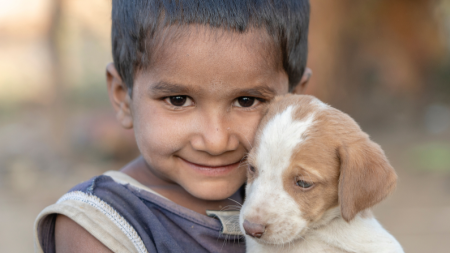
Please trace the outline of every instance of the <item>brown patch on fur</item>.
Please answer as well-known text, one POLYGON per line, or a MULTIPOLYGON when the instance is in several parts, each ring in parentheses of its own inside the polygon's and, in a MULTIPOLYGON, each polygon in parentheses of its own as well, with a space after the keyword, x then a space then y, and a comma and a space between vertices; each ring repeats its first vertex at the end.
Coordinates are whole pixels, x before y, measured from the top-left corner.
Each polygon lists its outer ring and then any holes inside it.
POLYGON ((326 211, 338 205, 338 194, 339 162, 335 153, 335 138, 333 135, 333 121, 328 121, 323 119, 329 114, 328 109, 321 108, 318 103, 315 103, 316 98, 309 96, 293 96, 289 99, 291 104, 298 105, 294 113, 294 119, 298 120, 302 120, 314 113, 314 119, 313 124, 302 136, 304 140, 296 149, 291 159, 291 164, 283 176, 284 188, 296 201, 301 209, 303 218, 310 222, 318 221, 326 211), (306 190, 295 184, 298 179, 315 184, 312 188, 306 190))
POLYGON ((397 176, 388 161, 379 145, 369 140, 368 136, 364 134, 360 139, 342 146, 338 149, 341 162, 341 170, 339 190, 339 194, 342 216, 346 221, 350 221, 359 212, 375 205, 388 196, 395 189, 397 176))
MULTIPOLYGON (((254 149, 258 149, 261 132, 265 126, 273 117, 292 105, 297 107, 293 117, 297 120, 305 119, 314 112, 314 123, 303 135, 304 140, 297 148, 291 158, 291 164, 283 176, 284 188, 296 201, 301 209, 304 218, 310 222, 318 221, 326 211, 340 204, 342 217, 347 221, 353 219, 356 214, 378 203, 386 197, 394 190, 397 176, 380 147, 369 139, 368 135, 364 133, 353 119, 346 114, 334 108, 323 106, 315 102, 316 98, 309 96, 288 94, 288 95, 276 97, 270 105, 266 114, 262 120, 255 139, 254 149), (314 183, 313 187, 306 190, 295 184, 298 179, 314 183)), ((254 150, 249 155, 249 163, 252 165, 254 150)), ((254 176, 249 178, 250 182, 254 180, 254 176)))

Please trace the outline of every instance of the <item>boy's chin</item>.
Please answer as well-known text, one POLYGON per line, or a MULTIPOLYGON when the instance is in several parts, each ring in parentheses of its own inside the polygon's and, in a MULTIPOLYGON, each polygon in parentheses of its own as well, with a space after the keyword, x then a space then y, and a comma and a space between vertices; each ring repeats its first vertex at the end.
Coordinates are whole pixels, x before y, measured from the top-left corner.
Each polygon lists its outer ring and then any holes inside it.
POLYGON ((184 185, 183 188, 187 191, 193 196, 199 199, 211 201, 215 201, 224 200, 231 197, 240 187, 244 184, 245 180, 234 180, 234 182, 217 182, 199 183, 195 185, 184 185))

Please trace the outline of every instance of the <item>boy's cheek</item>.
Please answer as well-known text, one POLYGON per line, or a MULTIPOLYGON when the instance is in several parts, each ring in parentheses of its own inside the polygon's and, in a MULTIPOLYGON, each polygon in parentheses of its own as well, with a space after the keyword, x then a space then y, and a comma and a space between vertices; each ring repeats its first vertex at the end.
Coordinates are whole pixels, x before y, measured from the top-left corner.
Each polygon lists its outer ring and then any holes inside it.
POLYGON ((141 150, 141 146, 149 146, 149 144, 157 145, 159 147, 159 151, 176 148, 176 141, 179 141, 184 129, 182 121, 170 120, 163 112, 156 103, 140 103, 138 102, 133 111, 133 123, 136 140, 141 150))
POLYGON ((180 129, 181 127, 165 126, 159 122, 155 124, 138 123, 135 127, 136 140, 142 153, 144 148, 148 152, 156 153, 162 155, 168 152, 177 150, 182 142, 182 135, 180 129))
POLYGON ((263 107, 261 110, 252 114, 243 114, 236 118, 233 122, 232 127, 230 127, 230 131, 240 136, 240 137, 242 143, 246 148, 249 152, 252 147, 256 131, 263 116, 265 111, 263 107))

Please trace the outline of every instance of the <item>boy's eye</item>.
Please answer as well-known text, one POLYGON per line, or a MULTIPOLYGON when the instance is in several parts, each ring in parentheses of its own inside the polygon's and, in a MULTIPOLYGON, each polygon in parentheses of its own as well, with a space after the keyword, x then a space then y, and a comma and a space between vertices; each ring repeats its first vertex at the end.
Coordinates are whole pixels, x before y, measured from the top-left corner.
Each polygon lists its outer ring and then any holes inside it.
POLYGON ((165 98, 165 101, 170 104, 174 106, 180 107, 183 106, 189 106, 193 105, 193 102, 189 97, 181 95, 177 95, 179 96, 172 96, 165 98))
POLYGON ((255 105, 255 101, 256 103, 256 104, 260 102, 259 100, 253 97, 241 97, 237 98, 233 105, 239 107, 250 107, 255 105))

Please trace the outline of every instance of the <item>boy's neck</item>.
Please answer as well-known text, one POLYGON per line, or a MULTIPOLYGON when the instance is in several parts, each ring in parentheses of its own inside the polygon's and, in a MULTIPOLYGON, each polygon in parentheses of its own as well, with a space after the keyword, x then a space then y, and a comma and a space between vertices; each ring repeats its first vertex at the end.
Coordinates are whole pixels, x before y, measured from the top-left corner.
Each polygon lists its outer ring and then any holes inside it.
POLYGON ((239 190, 227 199, 214 201, 201 199, 194 197, 181 186, 172 182, 165 181, 154 174, 149 168, 142 156, 139 157, 122 168, 121 171, 133 178, 142 184, 148 187, 179 205, 192 210, 198 213, 206 215, 206 210, 236 210, 241 209, 236 207, 237 202, 242 204, 243 200, 241 195, 241 191, 239 190))

